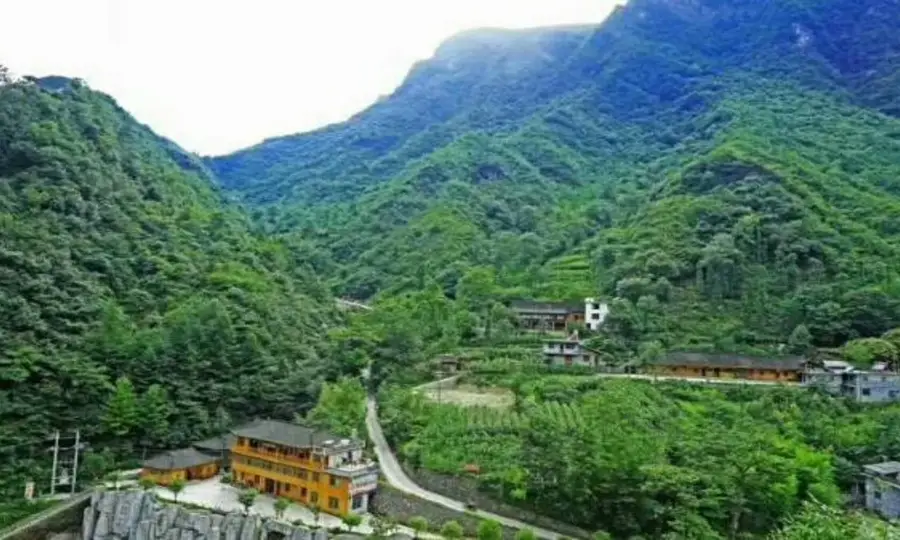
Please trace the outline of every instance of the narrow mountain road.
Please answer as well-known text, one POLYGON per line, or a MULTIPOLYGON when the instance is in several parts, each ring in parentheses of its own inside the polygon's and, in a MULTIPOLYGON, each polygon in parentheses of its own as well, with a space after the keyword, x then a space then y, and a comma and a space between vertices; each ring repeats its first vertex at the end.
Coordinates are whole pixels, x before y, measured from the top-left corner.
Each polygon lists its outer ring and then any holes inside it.
MULTIPOLYGON (((377 416, 377 403, 373 397, 369 397, 367 404, 366 426, 370 438, 374 444, 374 449, 377 456, 382 473, 389 484, 402 491, 414 496, 446 507, 457 511, 466 512, 466 507, 465 503, 424 489, 413 482, 405 473, 394 455, 385 438, 377 416)), ((491 519, 510 527, 521 529, 532 529, 539 537, 554 540, 564 535, 536 527, 521 521, 479 510, 471 512, 484 519, 491 519)))

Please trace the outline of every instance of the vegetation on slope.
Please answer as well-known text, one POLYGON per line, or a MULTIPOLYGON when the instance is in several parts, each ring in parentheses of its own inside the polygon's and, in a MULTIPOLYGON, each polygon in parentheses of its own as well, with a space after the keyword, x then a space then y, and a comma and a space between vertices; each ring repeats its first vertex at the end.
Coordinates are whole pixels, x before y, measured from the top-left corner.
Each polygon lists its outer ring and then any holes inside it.
POLYGON ((314 404, 318 384, 329 366, 322 359, 324 330, 335 318, 330 297, 307 270, 298 251, 280 242, 252 235, 245 218, 223 204, 197 161, 135 122, 110 99, 66 78, 0 83, 0 379, 0 485, 20 494, 26 478, 42 481, 48 478, 46 442, 55 430, 79 430, 95 451, 113 447, 122 457, 182 444, 228 426, 229 421, 260 415, 288 417, 314 404))
POLYGON ((419 394, 396 388, 383 390, 379 415, 386 432, 404 459, 413 465, 451 474, 463 474, 467 466, 478 465, 481 488, 509 502, 592 530, 603 529, 617 538, 734 538, 746 533, 756 538, 774 531, 809 502, 831 506, 840 503, 840 488, 849 491, 857 480, 861 465, 900 452, 891 428, 900 418, 900 407, 859 408, 819 394, 797 389, 718 388, 567 376, 529 377, 515 371, 499 381, 517 393, 513 411, 459 407, 429 402, 419 394))
POLYGON ((492 298, 499 302, 519 297, 561 300, 597 296, 616 299, 607 352, 621 360, 653 350, 685 348, 770 353, 780 349, 797 327, 809 330, 813 344, 832 347, 852 338, 874 336, 900 323, 897 214, 900 209, 900 122, 891 116, 897 112, 895 32, 900 6, 884 0, 807 2, 696 1, 636 0, 613 14, 601 28, 459 35, 430 60, 417 67, 397 92, 344 124, 318 132, 269 141, 235 155, 208 161, 225 185, 254 205, 255 220, 268 230, 293 237, 311 253, 311 261, 337 292, 363 298, 396 296, 438 285, 450 299, 467 275, 490 276, 492 298), (402 113, 422 107, 439 112, 418 119, 402 113))

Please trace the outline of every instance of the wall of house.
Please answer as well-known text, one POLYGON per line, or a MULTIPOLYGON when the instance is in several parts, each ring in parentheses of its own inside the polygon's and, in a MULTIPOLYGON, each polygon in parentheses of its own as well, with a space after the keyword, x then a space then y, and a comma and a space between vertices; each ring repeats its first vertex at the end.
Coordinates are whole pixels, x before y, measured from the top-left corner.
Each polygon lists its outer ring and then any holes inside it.
POLYGON ((677 377, 698 378, 739 379, 765 381, 800 381, 800 373, 796 372, 757 369, 753 370, 726 368, 705 368, 690 366, 656 366, 649 369, 651 372, 660 375, 677 377))
POLYGON ((900 488, 894 485, 872 477, 866 477, 865 488, 865 504, 867 508, 880 514, 886 518, 892 519, 900 517, 900 488))
POLYGON ((220 469, 217 463, 211 463, 187 469, 187 477, 192 480, 197 480, 210 478, 216 475, 220 469))
POLYGON ((176 480, 187 481, 187 471, 183 469, 165 470, 159 470, 144 468, 139 475, 143 478, 150 478, 157 484, 165 486, 169 485, 176 480))
POLYGON ((590 298, 585 299, 585 325, 592 330, 597 330, 603 323, 609 312, 608 304, 599 302, 596 299, 590 298))
POLYGON ((237 446, 232 449, 232 461, 233 477, 236 482, 251 486, 262 492, 266 492, 266 478, 276 483, 277 494, 308 505, 317 504, 325 512, 336 515, 344 515, 350 511, 350 479, 328 474, 322 464, 298 459, 270 456, 254 452, 247 446, 237 446))
POLYGON ((855 388, 850 388, 853 395, 849 396, 861 402, 871 403, 897 401, 900 397, 900 379, 897 375, 889 373, 884 374, 878 373, 867 373, 856 375, 856 383, 859 387, 859 392, 854 392, 855 388))

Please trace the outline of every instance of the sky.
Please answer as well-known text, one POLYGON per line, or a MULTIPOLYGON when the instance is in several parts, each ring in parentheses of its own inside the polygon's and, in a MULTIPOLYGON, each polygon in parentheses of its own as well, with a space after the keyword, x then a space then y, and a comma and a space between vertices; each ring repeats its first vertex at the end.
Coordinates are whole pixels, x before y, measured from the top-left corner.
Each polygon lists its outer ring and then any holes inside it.
POLYGON ((227 153, 270 137, 309 130, 345 119, 396 88, 415 61, 429 57, 444 39, 462 30, 481 27, 522 28, 563 24, 602 22, 619 0, 0 0, 3 25, 0 35, 0 62, 19 75, 62 75, 82 78, 93 88, 108 93, 140 121, 189 150, 208 156, 227 153))

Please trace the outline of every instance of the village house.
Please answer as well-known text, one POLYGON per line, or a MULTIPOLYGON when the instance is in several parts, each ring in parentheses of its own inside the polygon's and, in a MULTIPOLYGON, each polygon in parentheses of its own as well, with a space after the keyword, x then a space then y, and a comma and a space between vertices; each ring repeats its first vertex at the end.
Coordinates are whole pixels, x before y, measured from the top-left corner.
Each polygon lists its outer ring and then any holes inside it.
POLYGON ((565 366, 570 367, 574 366, 587 367, 594 369, 599 368, 603 363, 600 359, 598 352, 587 347, 585 340, 580 340, 577 333, 574 333, 566 339, 556 340, 548 340, 544 342, 543 353, 545 361, 548 366, 565 366))
POLYGON ((582 325, 593 330, 597 330, 603 322, 609 312, 607 304, 588 298, 582 303, 537 302, 527 301, 513 301, 510 307, 516 315, 521 329, 532 331, 551 332, 564 332, 572 325, 582 325))
POLYGON ((894 519, 900 517, 900 462, 893 461, 864 466, 863 470, 865 486, 865 504, 866 508, 883 516, 888 519, 894 519))
POLYGON ((806 360, 800 357, 776 358, 764 358, 738 355, 672 352, 650 362, 647 367, 647 371, 656 375, 690 378, 739 379, 780 382, 801 382, 806 360))
POLYGON ((219 472, 220 466, 220 457, 205 454, 193 448, 187 448, 167 452, 150 458, 144 462, 140 474, 141 478, 149 478, 160 485, 169 485, 178 480, 184 481, 201 480, 211 478, 219 472))
POLYGON ((378 465, 363 457, 364 442, 356 439, 344 438, 296 424, 266 420, 232 431, 236 439, 231 451, 233 478, 237 482, 277 497, 285 497, 310 506, 318 506, 322 511, 339 516, 353 512, 358 514, 367 512, 370 499, 377 487, 378 477, 378 465))
POLYGON ((803 385, 818 388, 832 395, 846 397, 862 403, 876 403, 896 401, 900 400, 900 373, 888 370, 886 365, 875 366, 869 370, 857 370, 847 362, 827 361, 815 367, 809 369, 803 373, 803 385))

